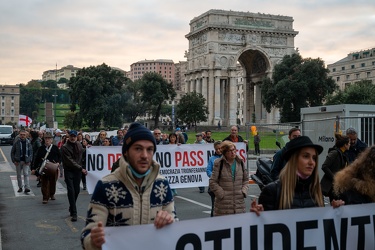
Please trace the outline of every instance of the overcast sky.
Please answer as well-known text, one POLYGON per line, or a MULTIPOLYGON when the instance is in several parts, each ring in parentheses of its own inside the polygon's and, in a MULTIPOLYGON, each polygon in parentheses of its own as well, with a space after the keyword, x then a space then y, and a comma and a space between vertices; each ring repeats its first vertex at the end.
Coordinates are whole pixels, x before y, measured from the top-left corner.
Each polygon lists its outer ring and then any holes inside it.
POLYGON ((43 71, 58 68, 68 65, 79 67, 97 66, 103 63, 129 71, 131 64, 140 60, 171 59, 175 62, 186 60, 183 52, 188 49, 188 41, 184 36, 189 33, 189 22, 195 17, 211 9, 229 10, 290 16, 294 18, 294 29, 300 33, 295 37, 295 45, 303 57, 321 58, 328 64, 338 61, 351 52, 375 47, 375 0, 367 0, 236 0, 137 0, 133 1, 117 0, 10 0, 2 0, 0 4, 0 85, 26 83, 32 79, 41 79, 43 71))

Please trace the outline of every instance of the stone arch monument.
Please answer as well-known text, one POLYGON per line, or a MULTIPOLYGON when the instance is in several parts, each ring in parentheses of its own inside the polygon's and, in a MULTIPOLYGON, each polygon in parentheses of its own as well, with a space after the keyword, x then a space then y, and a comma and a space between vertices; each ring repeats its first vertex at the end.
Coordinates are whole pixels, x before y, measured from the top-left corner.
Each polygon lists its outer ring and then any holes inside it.
POLYGON ((294 37, 299 33, 293 29, 293 17, 257 13, 216 10, 210 10, 190 21, 190 32, 185 36, 189 41, 189 50, 184 53, 187 58, 186 87, 184 91, 189 92, 195 91, 202 94, 206 99, 209 111, 208 125, 216 125, 220 120, 222 125, 231 125, 238 124, 238 115, 242 115, 244 123, 253 121, 271 123, 277 122, 278 111, 267 113, 261 103, 261 82, 264 77, 271 77, 274 67, 285 55, 295 53, 294 44, 294 37))

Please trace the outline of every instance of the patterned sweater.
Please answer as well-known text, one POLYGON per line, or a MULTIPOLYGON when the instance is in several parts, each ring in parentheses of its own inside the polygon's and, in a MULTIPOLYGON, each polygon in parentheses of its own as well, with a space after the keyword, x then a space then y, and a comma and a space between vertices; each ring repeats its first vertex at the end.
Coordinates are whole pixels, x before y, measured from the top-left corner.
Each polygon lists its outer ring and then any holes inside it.
POLYGON ((158 211, 163 210, 167 211, 175 218, 174 202, 172 193, 167 179, 159 174, 160 165, 153 160, 151 168, 151 173, 146 176, 142 183, 141 187, 138 186, 127 163, 122 156, 120 162, 120 167, 110 174, 104 177, 97 184, 93 193, 88 209, 86 221, 86 225, 81 234, 81 241, 83 249, 98 249, 91 242, 91 237, 90 232, 91 228, 95 227, 100 220, 106 226, 124 226, 144 224, 149 224, 153 223, 158 211))

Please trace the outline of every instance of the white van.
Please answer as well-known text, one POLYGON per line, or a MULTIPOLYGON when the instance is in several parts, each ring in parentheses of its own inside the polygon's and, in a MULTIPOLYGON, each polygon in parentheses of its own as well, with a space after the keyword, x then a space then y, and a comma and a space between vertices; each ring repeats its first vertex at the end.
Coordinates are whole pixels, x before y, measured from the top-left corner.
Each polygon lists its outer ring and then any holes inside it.
POLYGON ((10 125, 0 125, 0 143, 3 144, 8 144, 12 145, 13 144, 13 140, 12 136, 13 132, 13 127, 10 125))

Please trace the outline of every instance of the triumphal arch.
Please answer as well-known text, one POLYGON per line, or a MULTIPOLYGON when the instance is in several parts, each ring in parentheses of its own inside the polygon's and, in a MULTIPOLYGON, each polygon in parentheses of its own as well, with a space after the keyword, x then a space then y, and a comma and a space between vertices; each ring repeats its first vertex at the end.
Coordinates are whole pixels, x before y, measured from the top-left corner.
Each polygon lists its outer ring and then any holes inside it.
POLYGON ((261 82, 264 77, 271 77, 274 67, 285 55, 295 53, 294 44, 294 37, 299 33, 293 29, 293 17, 257 13, 215 10, 211 10, 191 20, 190 25, 190 32, 185 36, 189 41, 189 49, 186 53, 187 61, 186 83, 185 92, 195 91, 202 94, 207 102, 209 113, 208 125, 215 125, 220 121, 222 125, 231 125, 238 124, 238 117, 242 116, 243 123, 250 122, 258 122, 272 123, 277 121, 278 112, 267 113, 261 103, 261 82))

